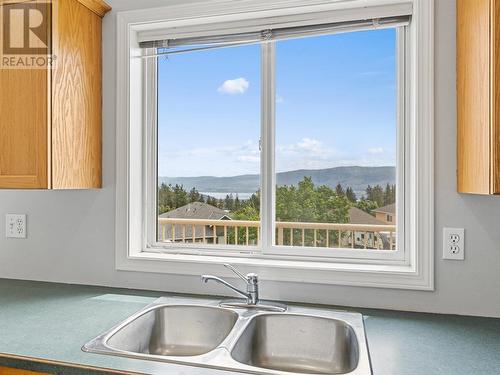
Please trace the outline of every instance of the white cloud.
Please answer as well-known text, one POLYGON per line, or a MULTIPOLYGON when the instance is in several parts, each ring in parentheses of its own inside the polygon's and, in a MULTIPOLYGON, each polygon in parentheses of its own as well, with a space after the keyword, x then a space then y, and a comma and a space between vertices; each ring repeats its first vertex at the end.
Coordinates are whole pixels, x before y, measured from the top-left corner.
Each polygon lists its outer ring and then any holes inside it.
POLYGON ((325 147, 323 143, 319 140, 305 137, 307 138, 303 138, 296 143, 285 145, 281 145, 277 146, 277 150, 282 153, 288 156, 297 156, 302 158, 307 157, 311 157, 317 159, 325 159, 333 155, 337 152, 332 148, 325 147))
POLYGON ((298 148, 316 153, 317 153, 323 150, 322 143, 321 141, 315 139, 307 138, 303 138, 302 140, 297 143, 298 148))
POLYGON ((260 162, 260 158, 258 155, 254 155, 250 154, 252 155, 241 155, 237 157, 237 159, 238 161, 255 163, 258 162, 260 162))
POLYGON ((208 159, 214 158, 222 160, 237 160, 246 162, 260 160, 260 152, 257 143, 251 140, 248 140, 241 144, 235 145, 224 145, 209 147, 203 147, 188 149, 178 150, 175 153, 173 150, 169 150, 171 157, 183 158, 190 157, 208 159))
POLYGON ((236 159, 241 162, 250 163, 256 163, 260 162, 260 152, 258 143, 251 140, 249 140, 242 145, 237 149, 233 150, 232 155, 236 155, 236 159))
POLYGON ((372 148, 368 149, 368 153, 373 155, 377 155, 382 154, 384 153, 384 149, 381 147, 375 147, 377 148, 372 148))
POLYGON ((334 148, 316 139, 305 137, 292 144, 277 145, 277 170, 281 171, 301 169, 318 169, 331 167, 332 165, 340 156, 339 152, 334 148))
POLYGON ((249 86, 249 82, 246 78, 240 77, 242 78, 231 79, 233 80, 227 80, 219 87, 217 91, 220 93, 233 95, 236 94, 243 94, 248 90, 249 86))
POLYGON ((203 176, 207 175, 220 176, 238 175, 243 174, 259 173, 260 152, 258 142, 254 140, 249 140, 236 144, 220 144, 208 147, 179 148, 173 148, 163 149, 159 156, 160 174, 167 176, 203 176))
MULTIPOLYGON (((207 175, 220 176, 227 176, 259 173, 260 153, 258 140, 243 140, 239 143, 221 142, 210 146, 202 145, 189 148, 179 146, 174 148, 164 148, 160 154, 160 174, 167 176, 203 176, 207 175)), ((372 166, 395 165, 395 155, 391 150, 380 147, 375 147, 360 153, 352 150, 347 151, 336 148, 333 139, 320 140, 313 137, 306 137, 296 139, 290 143, 276 145, 276 168, 278 172, 302 169, 320 169, 341 166, 372 166)))

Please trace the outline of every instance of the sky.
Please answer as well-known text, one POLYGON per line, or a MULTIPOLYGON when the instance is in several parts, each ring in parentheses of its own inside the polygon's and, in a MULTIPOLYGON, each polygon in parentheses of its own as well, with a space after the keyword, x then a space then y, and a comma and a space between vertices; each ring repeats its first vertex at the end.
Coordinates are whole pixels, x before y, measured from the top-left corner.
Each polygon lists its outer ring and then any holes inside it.
MULTIPOLYGON (((316 169, 355 165, 368 166, 382 166, 395 165, 396 149, 396 33, 393 28, 314 37, 276 42, 276 172, 301 169, 316 169)), ((159 176, 179 177, 194 176, 230 176, 259 173, 260 165, 259 141, 261 121, 260 101, 261 95, 260 70, 261 48, 258 44, 160 57, 158 69, 158 110, 159 176)))

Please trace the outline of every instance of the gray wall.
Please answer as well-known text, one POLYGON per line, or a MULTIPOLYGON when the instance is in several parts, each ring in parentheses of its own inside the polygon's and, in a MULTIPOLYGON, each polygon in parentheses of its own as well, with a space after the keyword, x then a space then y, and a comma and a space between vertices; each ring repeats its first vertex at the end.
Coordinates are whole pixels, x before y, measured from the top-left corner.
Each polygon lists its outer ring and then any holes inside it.
MULTIPOLYGON (((287 291, 293 289, 313 297, 316 302, 352 306, 362 306, 444 313, 493 316, 500 317, 500 198, 460 195, 456 193, 455 172, 456 107, 455 102, 455 0, 436 0, 436 197, 436 292, 422 292, 313 285, 295 285, 291 288, 280 283, 264 283, 264 297, 288 299, 287 291), (466 227, 466 262, 457 262, 441 260, 442 226, 466 227)), ((42 192, 38 191, 0 191, 0 223, 3 223, 5 213, 28 213, 29 236, 28 240, 6 240, 3 235, 3 224, 0 228, 0 277, 70 283, 76 283, 185 292, 225 292, 216 286, 200 286, 199 278, 115 271, 114 263, 114 223, 115 201, 114 187, 115 133, 115 11, 165 5, 168 0, 108 0, 114 9, 104 20, 104 189, 95 191, 42 192)))

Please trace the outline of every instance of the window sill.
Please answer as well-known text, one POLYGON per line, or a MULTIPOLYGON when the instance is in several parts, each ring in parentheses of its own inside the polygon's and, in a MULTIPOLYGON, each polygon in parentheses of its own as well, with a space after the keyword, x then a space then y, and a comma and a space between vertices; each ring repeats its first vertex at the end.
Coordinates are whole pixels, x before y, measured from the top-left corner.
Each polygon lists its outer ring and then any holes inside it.
POLYGON ((220 264, 231 263, 246 272, 256 272, 262 280, 280 282, 302 283, 332 285, 402 289, 433 291, 433 274, 426 272, 427 267, 417 267, 401 264, 387 265, 361 264, 288 260, 245 258, 176 254, 165 254, 146 252, 142 252, 126 257, 120 257, 117 252, 116 266, 117 270, 159 273, 178 275, 185 275, 198 276, 209 273, 221 276, 232 277, 220 264))

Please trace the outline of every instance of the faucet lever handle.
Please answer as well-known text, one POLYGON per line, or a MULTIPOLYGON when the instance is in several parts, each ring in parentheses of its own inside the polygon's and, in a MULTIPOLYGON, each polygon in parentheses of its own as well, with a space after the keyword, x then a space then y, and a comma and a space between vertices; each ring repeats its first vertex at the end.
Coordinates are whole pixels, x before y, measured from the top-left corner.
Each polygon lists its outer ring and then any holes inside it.
POLYGON ((244 280, 248 285, 249 281, 248 277, 243 274, 239 271, 233 266, 231 264, 225 263, 223 265, 234 273, 239 277, 244 280))

